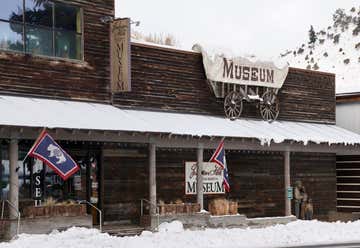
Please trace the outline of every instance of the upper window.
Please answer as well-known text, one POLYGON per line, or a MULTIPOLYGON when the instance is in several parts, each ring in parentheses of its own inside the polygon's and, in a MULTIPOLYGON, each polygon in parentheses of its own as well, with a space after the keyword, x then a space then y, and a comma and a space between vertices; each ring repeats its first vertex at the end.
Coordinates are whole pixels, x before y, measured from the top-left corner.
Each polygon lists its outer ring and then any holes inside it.
POLYGON ((61 3, 56 3, 46 0, 1 0, 2 4, 0 11, 0 49, 4 50, 21 51, 26 53, 65 58, 81 60, 83 56, 82 33, 82 12, 80 8, 61 3))

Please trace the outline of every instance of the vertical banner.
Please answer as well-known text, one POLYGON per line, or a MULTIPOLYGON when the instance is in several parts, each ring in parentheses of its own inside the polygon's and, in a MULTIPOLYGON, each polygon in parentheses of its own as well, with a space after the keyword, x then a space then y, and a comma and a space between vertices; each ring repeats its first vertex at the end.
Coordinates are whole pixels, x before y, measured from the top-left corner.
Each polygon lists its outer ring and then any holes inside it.
POLYGON ((130 34, 131 30, 130 25, 130 18, 119 18, 121 19, 116 19, 111 23, 110 28, 111 35, 110 39, 111 45, 110 53, 111 67, 111 89, 112 93, 123 92, 131 91, 131 67, 130 34))

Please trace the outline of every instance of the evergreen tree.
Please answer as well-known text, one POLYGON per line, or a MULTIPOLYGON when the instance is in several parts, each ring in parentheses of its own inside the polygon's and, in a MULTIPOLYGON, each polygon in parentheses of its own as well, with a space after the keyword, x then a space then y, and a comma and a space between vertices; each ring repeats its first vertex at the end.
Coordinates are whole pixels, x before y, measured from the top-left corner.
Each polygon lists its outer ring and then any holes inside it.
POLYGON ((316 40, 317 40, 317 36, 312 25, 311 26, 311 27, 309 31, 309 44, 315 44, 316 40))
POLYGON ((356 36, 360 33, 360 18, 357 19, 355 30, 354 28, 353 33, 353 35, 356 36))

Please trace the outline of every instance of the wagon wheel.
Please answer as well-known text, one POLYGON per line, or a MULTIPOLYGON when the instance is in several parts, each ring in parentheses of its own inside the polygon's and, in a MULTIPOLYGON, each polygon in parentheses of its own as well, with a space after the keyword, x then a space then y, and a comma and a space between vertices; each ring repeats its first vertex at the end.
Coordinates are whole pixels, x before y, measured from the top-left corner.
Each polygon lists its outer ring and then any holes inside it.
POLYGON ((262 96, 262 100, 260 103, 260 113, 264 121, 272 122, 277 119, 279 112, 279 101, 276 94, 272 91, 266 91, 262 96))
POLYGON ((243 104, 242 100, 243 98, 238 92, 232 91, 225 97, 224 104, 224 110, 227 118, 231 119, 229 120, 234 120, 240 117, 243 108, 243 104))

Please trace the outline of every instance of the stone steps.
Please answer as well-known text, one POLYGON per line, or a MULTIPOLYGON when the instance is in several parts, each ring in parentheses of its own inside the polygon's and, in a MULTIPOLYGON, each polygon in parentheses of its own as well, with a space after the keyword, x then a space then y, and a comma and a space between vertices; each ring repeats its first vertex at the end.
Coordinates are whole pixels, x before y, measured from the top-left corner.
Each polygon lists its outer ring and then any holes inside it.
POLYGON ((105 224, 102 231, 111 235, 116 236, 122 237, 127 236, 134 236, 139 235, 146 229, 142 227, 137 225, 122 224, 118 224, 114 223, 116 224, 105 224))

